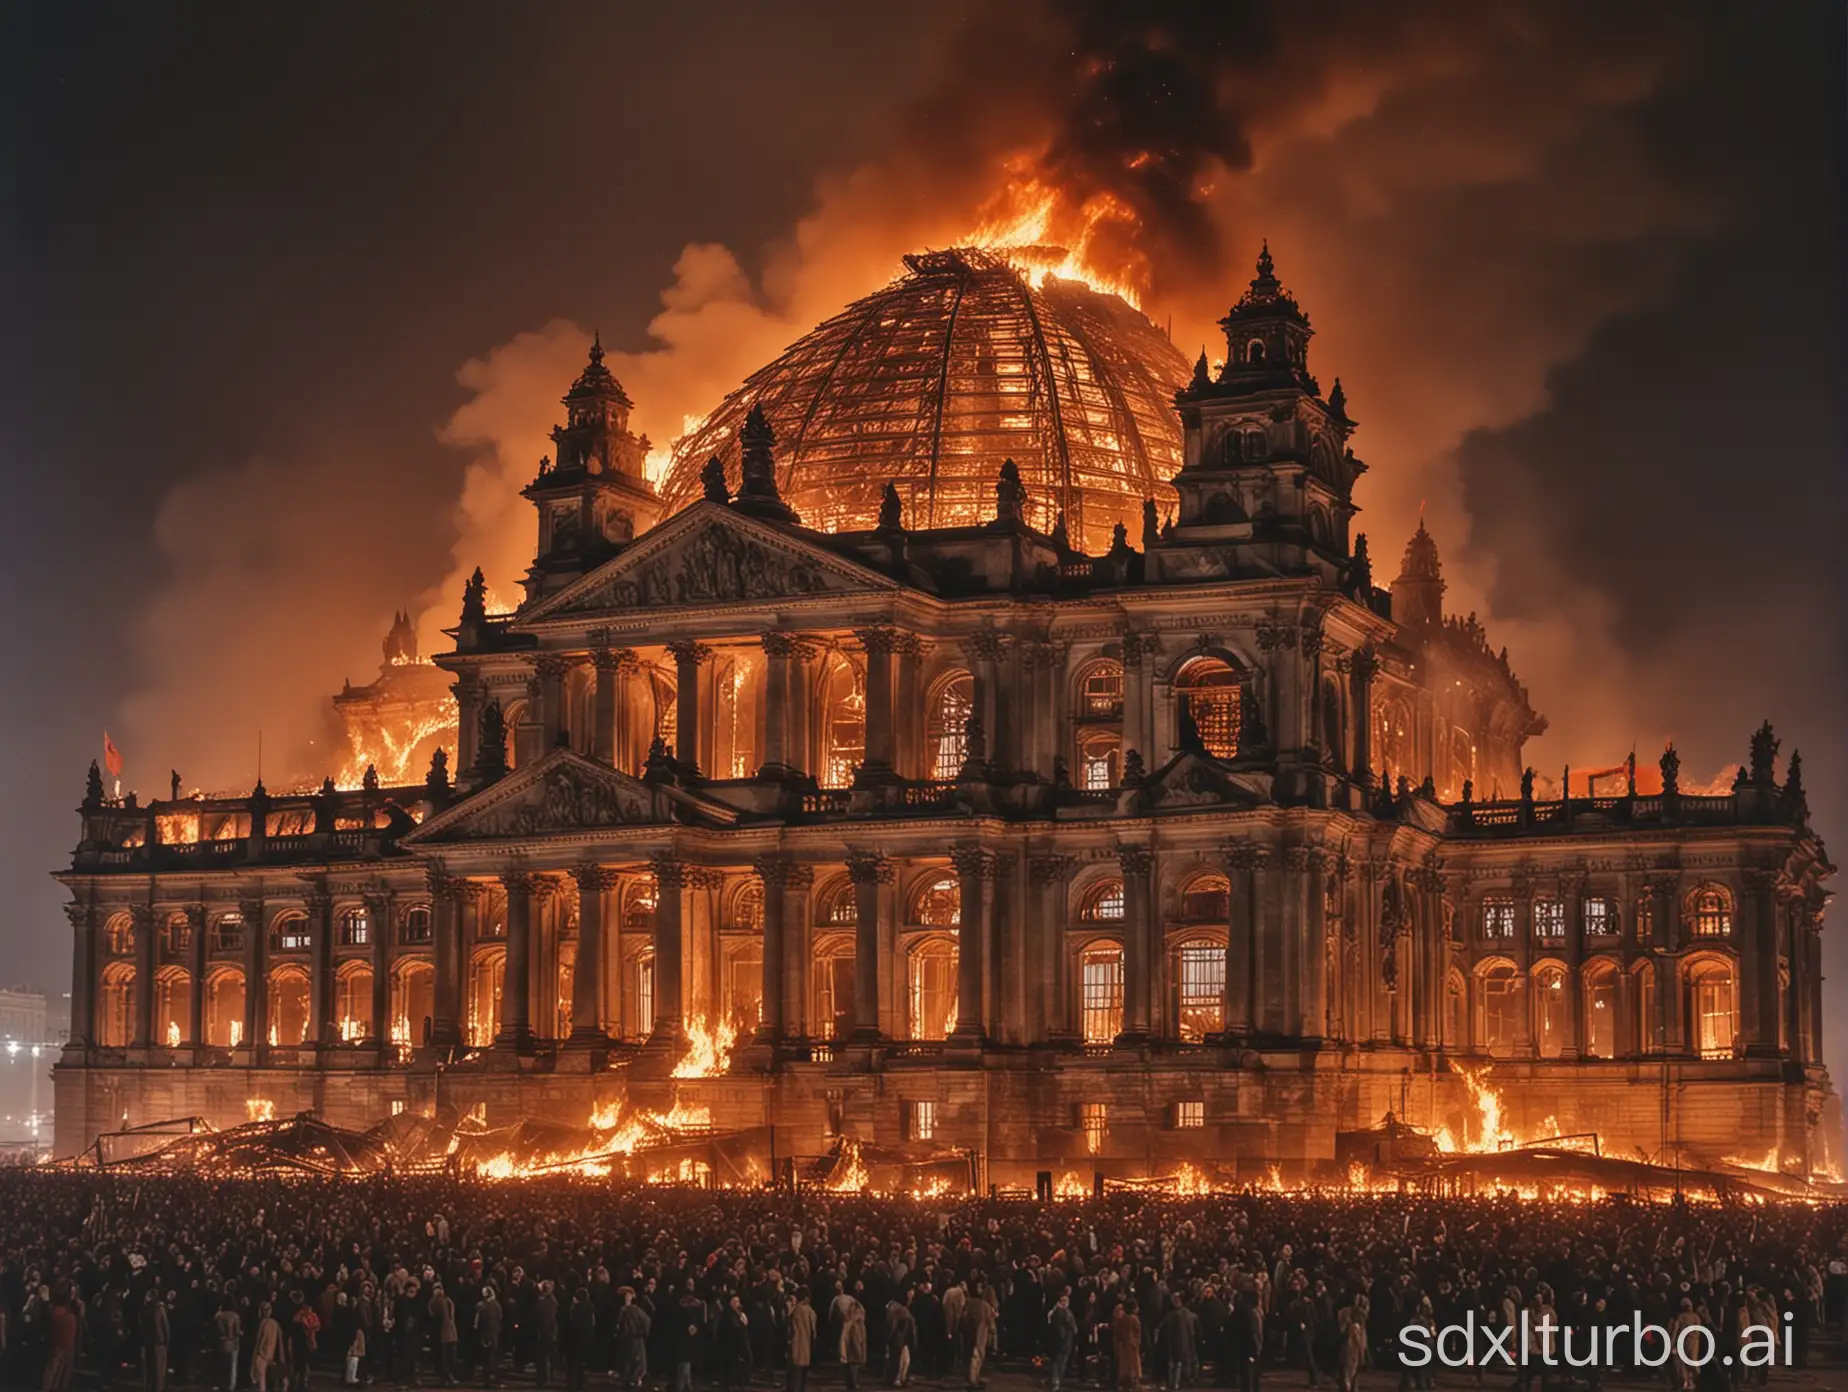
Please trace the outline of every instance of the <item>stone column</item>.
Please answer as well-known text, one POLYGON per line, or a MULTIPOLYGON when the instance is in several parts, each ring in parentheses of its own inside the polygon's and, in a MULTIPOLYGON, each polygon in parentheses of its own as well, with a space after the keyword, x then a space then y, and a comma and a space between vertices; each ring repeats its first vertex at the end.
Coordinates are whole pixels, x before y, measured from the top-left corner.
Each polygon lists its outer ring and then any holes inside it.
POLYGON ((783 1040, 788 1034, 784 998, 787 905, 785 889, 793 866, 787 854, 771 853, 758 858, 753 867, 763 886, 763 935, 761 977, 762 1010, 757 1043, 771 1046, 783 1040))
POLYGON ((530 1050, 533 1040, 531 1021, 531 972, 533 941, 533 902, 541 878, 536 874, 515 871, 500 876, 506 895, 506 948, 500 1028, 493 1045, 525 1052, 530 1050))
POLYGON ((154 1042, 155 977, 158 959, 157 950, 158 916, 151 905, 136 904, 130 909, 135 954, 134 999, 134 1018, 131 1042, 135 1048, 149 1048, 154 1042))
POLYGON ((383 1057, 395 1061, 396 1055, 392 1048, 391 988, 392 939, 395 928, 394 899, 389 893, 366 896, 371 932, 370 952, 372 973, 371 988, 371 1021, 367 1043, 379 1046, 384 1050, 383 1057))
POLYGON ((1124 1000, 1123 1027, 1117 1043, 1133 1045, 1146 1041, 1153 1032, 1155 982, 1159 975, 1158 953, 1161 948, 1151 927, 1150 879, 1154 866, 1154 854, 1148 846, 1127 845, 1117 848, 1124 895, 1123 943, 1124 951, 1124 1000))
POLYGON ((336 952, 331 896, 324 890, 312 890, 304 896, 308 914, 311 948, 310 993, 311 1015, 308 1032, 308 1044, 317 1049, 328 1049, 340 1043, 336 1006, 335 976, 336 952))
POLYGON ((986 1035, 985 1009, 990 946, 988 929, 991 905, 988 890, 995 873, 995 856, 979 846, 961 846, 952 851, 951 858, 959 879, 958 974, 958 1021, 951 1038, 966 1045, 979 1048, 986 1035))
POLYGON ((785 1040, 794 1044, 807 1039, 811 926, 809 891, 814 881, 813 866, 787 861, 782 874, 783 890, 783 912, 781 949, 782 983, 781 993, 785 1040))
POLYGON ((206 911, 203 903, 188 906, 188 955, 190 986, 188 1002, 187 1042, 195 1051, 205 1045, 206 953, 206 911))
POLYGON ((594 724, 591 747, 595 759, 616 766, 618 759, 618 726, 619 692, 625 667, 634 667, 636 656, 629 650, 614 650, 604 647, 592 654, 595 676, 594 701, 594 724))
POLYGON ((1743 873, 1745 892, 1741 905, 1748 910, 1744 923, 1735 926, 1741 968, 1741 1042, 1746 1055, 1758 1057, 1779 1056, 1779 915, 1777 873, 1769 869, 1748 867, 1743 873))
POLYGON ((485 688, 479 679, 472 676, 463 676, 452 685, 451 689, 457 701, 459 720, 457 735, 457 755, 453 768, 458 775, 464 774, 473 767, 477 757, 479 726, 482 709, 485 703, 485 688))
POLYGON ((71 1023, 68 1041, 72 1048, 82 1050, 95 1042, 95 1003, 98 986, 98 972, 96 964, 97 910, 90 905, 73 902, 64 906, 72 931, 72 966, 71 1023))
POLYGON ((575 659, 562 653, 541 653, 532 660, 538 683, 538 697, 541 732, 541 756, 559 743, 561 731, 571 734, 566 728, 564 704, 564 678, 575 664, 575 659))
MULTIPOLYGON (((650 865, 657 885, 653 927, 654 947, 654 997, 653 1026, 649 1042, 652 1047, 678 1050, 683 1034, 684 899, 688 865, 669 856, 659 856, 650 865)), ((690 661, 682 670, 689 676, 697 677, 697 662, 690 661)))
POLYGON ((990 753, 1003 756, 997 762, 1004 765, 1007 750, 1003 742, 1000 710, 1002 702, 997 675, 998 667, 1006 650, 1006 639, 992 630, 980 630, 964 639, 963 648, 972 672, 972 712, 980 719, 990 753))
POLYGON ((1255 859, 1254 848, 1244 844, 1234 844, 1227 849, 1228 904, 1227 947, 1224 990, 1223 1028, 1228 1038, 1241 1038, 1251 1033, 1253 1025, 1253 901, 1252 872, 1255 859))
POLYGON ((1153 652, 1152 636, 1127 631, 1122 635, 1123 695, 1123 710, 1121 731, 1123 757, 1133 750, 1143 757, 1145 767, 1151 767, 1160 762, 1149 747, 1149 701, 1153 652), (1145 664, 1145 654, 1151 659, 1145 664))
POLYGON ((890 627, 877 626, 855 631, 864 650, 866 667, 865 690, 865 745, 863 762, 854 779, 856 785, 890 782, 895 773, 896 746, 893 701, 893 656, 899 635, 890 627))
POLYGON ((1329 927, 1326 914, 1326 892, 1329 870, 1327 853, 1321 847, 1312 847, 1307 852, 1307 919, 1299 954, 1302 969, 1303 997, 1301 1032, 1306 1042, 1319 1043, 1326 1033, 1328 1015, 1327 944, 1329 927))
POLYGON ((1030 1041, 1075 1042, 1078 1034, 1073 1017, 1075 992, 1071 977, 1071 958, 1066 946, 1064 888, 1072 861, 1068 855, 1049 854, 1032 856, 1027 864, 1032 896, 1032 920, 1028 928, 1030 941, 1038 946, 1038 963, 1029 987, 1029 1003, 1038 1002, 1037 1030, 1030 1041))
POLYGON ((1568 1059, 1585 1057, 1588 1047, 1583 965, 1585 954, 1584 927, 1584 873, 1562 874, 1561 885, 1565 903, 1566 923, 1565 957, 1566 961, 1566 989, 1570 997, 1569 1033, 1560 1057, 1568 1059))
POLYGON ((881 886, 894 880, 894 869, 883 855, 871 851, 850 850, 847 859, 849 876, 854 888, 856 908, 855 954, 855 984, 852 1038, 861 1043, 877 1042, 880 1038, 879 984, 885 968, 882 951, 884 937, 880 920, 881 886))
POLYGON ((269 1021, 267 978, 268 960, 268 926, 266 920, 266 904, 261 897, 240 900, 239 910, 244 926, 244 945, 245 995, 241 1046, 250 1050, 252 1059, 260 1062, 267 1058, 269 1021))
POLYGON ((1355 755, 1352 768, 1355 780, 1364 785, 1370 783, 1371 763, 1370 741, 1371 735, 1371 713, 1370 698, 1373 680, 1381 663, 1371 647, 1363 647, 1352 655, 1349 666, 1351 698, 1353 709, 1353 738, 1355 755))
POLYGON ((574 871, 579 897, 579 924, 578 953, 573 980, 570 1044, 575 1047, 603 1047, 610 1039, 601 1016, 601 993, 612 920, 619 911, 619 872, 600 865, 585 865, 574 871))
MULTIPOLYGON (((712 658, 712 650, 692 640, 679 640, 665 645, 676 662, 676 739, 675 758, 683 774, 697 777, 701 710, 699 696, 700 666, 712 658)), ((657 957, 657 974, 660 965, 657 957)))
MULTIPOLYGON (((443 873, 439 868, 433 866, 427 869, 427 881, 432 897, 432 930, 433 984, 429 1045, 440 1050, 461 1044, 462 963, 461 918, 466 882, 443 873)), ((422 1045, 421 1022, 413 1020, 410 1024, 414 1044, 422 1045)))
POLYGON ((1679 968, 1682 934, 1679 911, 1679 879, 1675 874, 1651 876, 1648 882, 1653 904, 1653 927, 1656 946, 1652 952, 1657 1014, 1655 1037, 1643 1041, 1645 1047, 1668 1053, 1680 1053, 1692 1043, 1684 1030, 1681 1007, 1681 985, 1679 968))
POLYGON ((791 634, 780 632, 765 632, 759 639, 766 656, 764 719, 764 756, 758 771, 760 777, 773 779, 787 776, 792 770, 790 735, 792 662, 798 642, 791 634))

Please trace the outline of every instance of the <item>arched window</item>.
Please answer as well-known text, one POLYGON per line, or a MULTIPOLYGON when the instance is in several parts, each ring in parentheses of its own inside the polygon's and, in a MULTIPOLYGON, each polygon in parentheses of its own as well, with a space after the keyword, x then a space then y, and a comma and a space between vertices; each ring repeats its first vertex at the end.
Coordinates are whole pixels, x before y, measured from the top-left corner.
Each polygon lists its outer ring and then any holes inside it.
POLYGON ((628 974, 626 1019, 629 1023, 626 1032, 630 1038, 645 1038, 652 1034, 654 1023, 655 989, 655 955, 651 946, 641 950, 635 955, 628 974))
POLYGON ((1732 896, 1724 887, 1708 884, 1697 887, 1688 897, 1687 920, 1693 937, 1726 937, 1732 932, 1732 896))
POLYGON ((960 924, 960 887, 957 878, 949 873, 926 877, 912 892, 908 922, 920 926, 949 927, 960 924))
POLYGON ((371 943, 372 928, 369 909, 363 905, 343 907, 338 916, 338 941, 341 946, 365 946, 371 943))
POLYGON ((470 968, 467 1031, 468 1043, 476 1048, 491 1045, 500 1030, 505 979, 505 949, 497 946, 479 950, 472 959, 470 968))
POLYGON ((1264 363, 1266 354, 1266 346, 1262 339, 1254 338, 1248 342, 1246 356, 1247 363, 1254 365, 1260 365, 1264 363))
POLYGON ((953 780, 958 777, 967 758, 966 722, 973 710, 973 680, 969 673, 957 670, 939 679, 929 702, 926 726, 926 764, 928 778, 938 781, 953 780))
POLYGON ((955 942, 941 937, 933 937, 914 946, 907 956, 908 1022, 910 1037, 917 1040, 941 1040, 954 1030, 957 1019, 957 975, 958 953, 955 942))
POLYGON ((243 1032, 246 1001, 245 973, 234 967, 224 967, 215 971, 207 978, 205 1010, 206 1043, 217 1048, 238 1048, 244 1043, 243 1032))
POLYGON ((104 952, 112 956, 127 956, 133 954, 133 918, 125 912, 110 916, 105 925, 103 936, 104 952))
POLYGON ((503 703, 503 723, 506 739, 506 760, 509 770, 518 765, 520 741, 519 736, 520 727, 528 720, 528 706, 524 699, 503 703))
POLYGON ((429 961, 411 959, 400 964, 393 979, 392 1018, 390 1024, 390 1039, 396 1044, 418 1046, 429 1042, 433 1022, 435 972, 429 961))
POLYGON ((1120 720, 1123 712, 1124 690, 1124 676, 1122 664, 1114 659, 1098 659, 1085 666, 1079 674, 1077 685, 1077 718, 1081 721, 1107 721, 1120 720))
POLYGON ((732 897, 730 920, 731 928, 742 931, 761 931, 764 923, 764 892, 762 882, 754 877, 743 880, 732 897))
POLYGON ((175 1047, 191 1042, 188 1036, 191 978, 183 968, 168 966, 158 971, 155 980, 155 1043, 175 1047))
POLYGON ((747 1036, 762 1024, 762 994, 764 959, 760 941, 738 943, 724 958, 723 993, 723 1008, 726 1018, 733 1022, 741 1036, 747 1036))
POLYGON ((269 1000, 269 1044, 281 1047, 298 1047, 307 1041, 310 1023, 310 986, 307 972, 297 966, 287 966, 273 971, 268 984, 269 1000))
POLYGON ((1571 1000, 1568 992, 1565 972, 1558 965, 1548 963, 1539 967, 1532 974, 1534 989, 1534 1016, 1537 1028, 1537 1041, 1540 1057, 1559 1058, 1571 1041, 1571 1000))
POLYGON ((1618 973, 1609 962, 1601 962, 1587 968, 1584 979, 1586 1032, 1585 1051, 1587 1057, 1609 1059, 1616 1058, 1617 1024, 1619 1006, 1618 973))
POLYGON ((337 973, 335 979, 335 1022, 339 1039, 348 1042, 355 1042, 372 1037, 372 972, 370 967, 362 963, 346 963, 337 973))
POLYGON ((1697 1049, 1703 1059, 1723 1059, 1733 1057, 1737 1031, 1737 998, 1735 981, 1730 963, 1710 959, 1696 963, 1689 974, 1697 1049))
POLYGON ((1179 893, 1180 917, 1183 922, 1222 924, 1229 922, 1229 883, 1225 876, 1211 872, 1196 875, 1185 883, 1179 893))
POLYGON ((1086 888, 1080 900, 1079 919, 1084 922, 1121 921, 1125 914, 1125 898, 1123 882, 1115 877, 1097 881, 1086 888))
MULTIPOLYGON (((659 667, 651 667, 648 672, 649 689, 653 704, 653 738, 659 738, 670 754, 675 750, 677 741, 677 680, 659 667)), ((644 760, 648 752, 646 741, 643 748, 636 752, 644 760)))
POLYGON ((821 783, 823 787, 844 788, 851 785, 855 771, 865 758, 866 706, 864 674, 860 666, 846 655, 837 653, 831 656, 821 689, 824 741, 821 783))
POLYGON ((759 701, 763 686, 761 656, 733 652, 719 657, 714 682, 716 708, 714 715, 716 745, 712 758, 723 777, 741 778, 753 776, 759 763, 756 741, 759 701))
POLYGON ((168 915, 162 923, 160 947, 163 958, 176 960, 184 958, 189 951, 191 936, 191 921, 189 915, 183 912, 168 915))
POLYGON ((1089 1044, 1108 1043, 1122 1032, 1123 1012, 1123 953, 1120 944, 1100 941, 1084 949, 1079 958, 1080 1023, 1083 1040, 1089 1044))
POLYGON ((270 932, 270 946, 273 951, 288 952, 306 952, 311 944, 311 932, 307 915, 298 911, 289 911, 278 915, 273 921, 270 932))
POLYGON ((1505 961, 1493 961, 1482 967, 1479 978, 1482 1024, 1480 1035, 1483 1045, 1491 1053, 1502 1057, 1512 1054, 1519 1038, 1521 1014, 1527 1009, 1527 1002, 1522 998, 1520 981, 1515 966, 1505 961))
POLYGON ((851 1032, 854 997, 855 954, 852 934, 829 934, 818 939, 813 948, 811 984, 813 1007, 813 1028, 818 1037, 830 1040, 842 1040, 851 1032))
POLYGON ((814 899, 814 921, 817 927, 853 927, 857 922, 857 902, 854 886, 846 876, 837 876, 826 883, 814 899))
POLYGON ((1200 1043, 1223 1030, 1226 977, 1226 947, 1223 942, 1205 938, 1194 938, 1182 942, 1174 949, 1171 971, 1174 984, 1173 1014, 1179 1038, 1187 1043, 1200 1043))
POLYGON ((129 963, 118 961, 107 965, 102 974, 97 1017, 98 1042, 104 1047, 115 1048, 127 1047, 133 1037, 134 969, 129 963))
POLYGON ((423 904, 409 907, 403 914, 400 926, 400 943, 404 945, 422 945, 431 943, 433 932, 433 917, 431 908, 423 904))
POLYGON ((1382 694, 1373 704, 1372 755, 1383 771, 1398 774, 1407 774, 1411 764, 1412 713, 1410 705, 1404 696, 1396 692, 1382 694))
POLYGON ((1238 753, 1242 719, 1241 686, 1238 674, 1225 661, 1212 657, 1198 657, 1188 662, 1176 677, 1175 686, 1179 700, 1183 741, 1195 744, 1215 758, 1230 759, 1238 753))
POLYGON ((221 913, 213 920, 210 941, 212 951, 224 953, 240 952, 243 948, 245 924, 242 914, 234 910, 221 913))
POLYGON ((1078 760, 1077 786, 1086 791, 1104 791, 1118 786, 1121 780, 1121 735, 1114 730, 1104 729, 1080 730, 1077 738, 1078 760))
POLYGON ((591 754, 595 740, 594 671, 581 664, 566 674, 563 685, 563 729, 573 749, 587 757, 591 754))

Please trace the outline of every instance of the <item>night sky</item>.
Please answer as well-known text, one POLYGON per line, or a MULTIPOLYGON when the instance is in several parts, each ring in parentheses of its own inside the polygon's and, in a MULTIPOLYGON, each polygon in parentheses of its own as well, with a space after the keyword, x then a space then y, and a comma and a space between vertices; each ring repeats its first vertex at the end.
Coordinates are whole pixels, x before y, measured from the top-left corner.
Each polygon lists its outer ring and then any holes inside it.
MULTIPOLYGON (((657 444, 813 322, 896 271, 896 253, 958 236, 1022 170, 1082 198, 1105 192, 1139 216, 1109 247, 1144 277, 1147 307, 1191 356, 1241 287, 1261 236, 1320 329, 1311 355, 1325 385, 1340 374, 1372 469, 1358 495, 1383 583, 1423 505, 1444 552, 1453 605, 1481 612, 1553 728, 1529 753, 1542 772, 1653 756, 1672 736, 1690 781, 1724 778, 1761 718, 1802 751, 1817 827, 1839 847, 1848 839, 1848 738, 1844 737, 1843 23, 1840 5, 1104 5, 1046 6, 864 4, 228 6, 0 5, 4 262, 0 423, 8 664, 0 698, 0 879, 7 980, 62 992, 70 955, 54 870, 74 844, 84 771, 107 725, 130 761, 124 784, 164 795, 169 767, 208 789, 249 787, 262 725, 269 781, 334 765, 316 716, 343 678, 369 680, 393 609, 429 610, 422 630, 454 620, 448 577, 477 554, 508 592, 526 533, 497 524, 495 483, 530 471, 590 328, 599 328, 657 444)), ((1837 924, 1826 933, 1837 1017, 1848 1007, 1848 952, 1837 924)), ((1848 1065, 1848 1028, 1829 1041, 1837 1078, 1848 1065)))

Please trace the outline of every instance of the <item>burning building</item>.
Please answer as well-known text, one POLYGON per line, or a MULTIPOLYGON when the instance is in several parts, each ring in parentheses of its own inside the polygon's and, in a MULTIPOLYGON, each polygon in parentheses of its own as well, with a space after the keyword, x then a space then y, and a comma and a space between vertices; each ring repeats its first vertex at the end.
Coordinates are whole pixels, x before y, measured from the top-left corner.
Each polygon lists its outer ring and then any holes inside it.
POLYGON ((447 1108, 498 1126, 588 1117, 610 1102, 689 1110, 790 1156, 914 1146, 969 1152, 995 1183, 1046 1173, 1338 1173, 1337 1137, 1393 1121, 1480 1147, 1523 1135, 1597 1132, 1606 1151, 1701 1163, 1743 1151, 1799 1175, 1833 1170, 1839 1114, 1822 1061, 1819 935, 1830 865, 1809 823, 1795 754, 1782 772, 1768 724, 1730 791, 1683 791, 1675 754, 1540 795, 1522 747, 1544 724, 1474 618, 1446 614, 1438 544, 1421 526, 1385 589, 1354 526, 1355 419, 1309 369, 1310 322, 1265 255, 1225 319, 1224 365, 1188 364, 1131 305, 989 249, 912 256, 905 276, 794 344, 687 436, 657 491, 623 391, 595 347, 527 493, 538 513, 537 546, 517 610, 491 614, 479 572, 434 665, 389 644, 380 682, 339 698, 361 752, 388 723, 423 756, 446 722, 434 673, 453 690, 455 733, 416 782, 396 762, 304 792, 144 803, 107 796, 93 769, 71 868, 74 1024, 56 1075, 58 1146, 68 1153, 122 1123, 196 1114, 218 1124, 312 1108, 340 1126, 447 1108))

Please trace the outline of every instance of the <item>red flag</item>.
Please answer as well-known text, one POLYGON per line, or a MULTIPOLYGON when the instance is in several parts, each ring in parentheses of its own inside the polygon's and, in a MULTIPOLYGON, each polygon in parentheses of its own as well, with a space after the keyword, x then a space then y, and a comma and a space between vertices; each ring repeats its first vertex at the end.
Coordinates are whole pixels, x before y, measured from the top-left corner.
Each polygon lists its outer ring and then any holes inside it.
POLYGON ((123 768, 123 760, 121 754, 105 729, 103 736, 104 767, 112 778, 120 776, 123 768))

